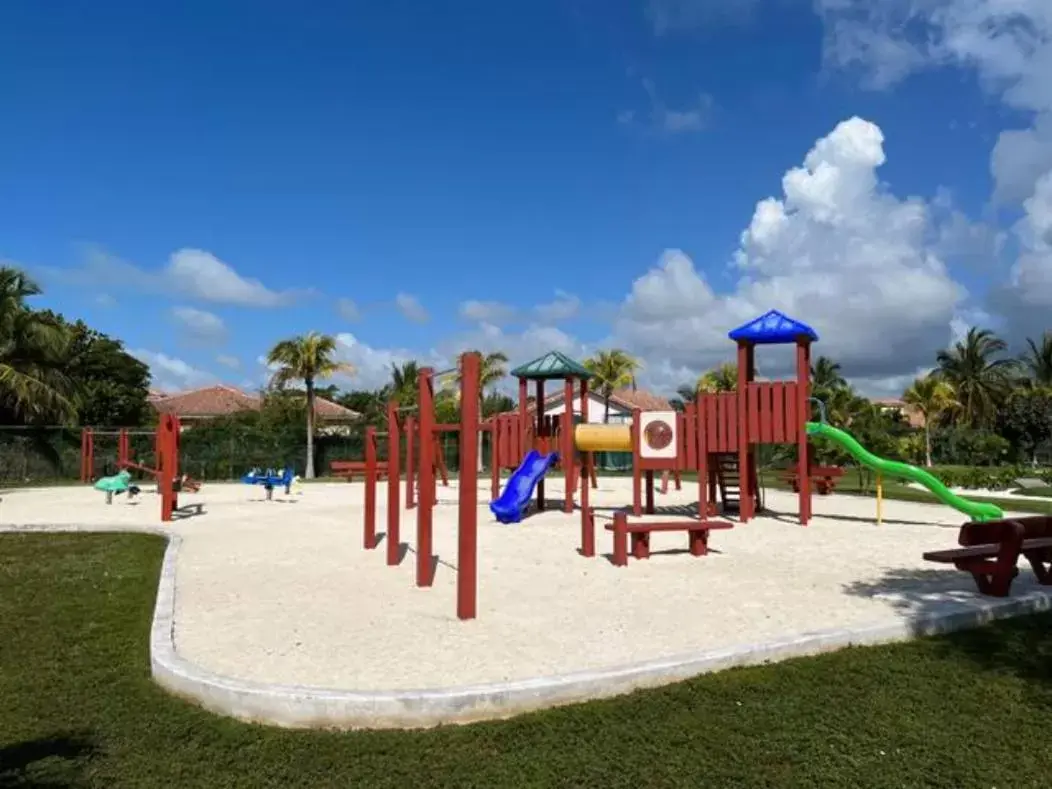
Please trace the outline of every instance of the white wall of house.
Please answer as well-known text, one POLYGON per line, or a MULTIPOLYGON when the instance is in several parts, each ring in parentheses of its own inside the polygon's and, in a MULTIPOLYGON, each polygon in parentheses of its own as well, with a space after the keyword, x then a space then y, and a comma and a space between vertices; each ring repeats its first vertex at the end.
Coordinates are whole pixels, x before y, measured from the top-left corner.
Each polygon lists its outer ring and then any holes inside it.
MULTIPOLYGON (((602 397, 589 391, 588 404, 588 423, 603 423, 605 410, 602 397)), ((631 411, 626 411, 611 402, 610 409, 610 423, 630 423, 632 419, 631 411)), ((566 410, 562 398, 554 402, 545 402, 544 414, 562 414, 566 410)), ((579 415, 581 411, 581 401, 578 394, 573 401, 573 412, 579 415)))

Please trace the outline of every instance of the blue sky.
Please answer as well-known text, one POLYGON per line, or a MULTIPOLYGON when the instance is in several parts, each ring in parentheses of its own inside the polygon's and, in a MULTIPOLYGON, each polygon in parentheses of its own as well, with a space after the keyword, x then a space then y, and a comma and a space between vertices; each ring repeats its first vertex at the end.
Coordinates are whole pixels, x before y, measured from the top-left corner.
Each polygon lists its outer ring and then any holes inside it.
MULTIPOLYGON (((116 335, 152 363, 160 385, 171 388, 218 379, 245 385, 262 380, 257 358, 274 340, 310 329, 342 334, 363 386, 377 382, 386 364, 411 356, 444 358, 466 347, 505 348, 517 362, 555 346, 578 354, 614 342, 642 355, 655 388, 667 387, 720 359, 719 339, 747 311, 787 306, 834 339, 829 348, 865 386, 899 386, 926 358, 901 350, 921 346, 928 355, 973 316, 1011 331, 989 295, 1010 286, 1018 252, 1012 223, 1025 213, 1023 198, 999 201, 993 151, 1002 131, 1034 126, 1045 107, 1006 99, 1006 87, 983 79, 992 67, 965 54, 912 62, 887 80, 888 60, 843 55, 843 42, 830 41, 837 13, 801 0, 720 3, 715 0, 551 0, 311 4, 310 10, 278 2, 52 3, 8 0, 0 9, 0 257, 30 268, 47 288, 43 303, 116 335), (781 178, 841 122, 857 116, 881 131, 884 162, 857 221, 829 231, 814 214, 778 255, 742 245, 759 200, 784 196, 781 178), (828 309, 829 300, 871 299, 886 287, 851 270, 844 256, 892 233, 881 194, 904 206, 919 197, 928 218, 901 264, 929 276, 931 254, 940 260, 939 287, 961 289, 950 299, 933 293, 931 321, 895 320, 894 301, 863 319, 880 345, 878 319, 908 325, 881 350, 839 337, 853 313, 828 309), (843 271, 836 293, 812 277, 811 291, 784 295, 805 248, 843 271), (664 313, 657 290, 698 296, 664 313), (732 263, 743 251, 753 264, 732 263)), ((861 29, 890 37, 876 14, 861 29)))

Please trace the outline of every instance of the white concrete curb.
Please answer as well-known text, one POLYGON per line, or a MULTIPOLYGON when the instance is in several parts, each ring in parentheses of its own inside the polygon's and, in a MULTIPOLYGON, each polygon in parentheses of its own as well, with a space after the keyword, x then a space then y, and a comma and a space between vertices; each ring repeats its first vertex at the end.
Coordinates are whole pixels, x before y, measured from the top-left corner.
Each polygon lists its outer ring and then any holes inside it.
MULTIPOLYGON (((168 539, 158 589, 150 638, 152 675, 158 683, 175 694, 192 700, 211 711, 245 720, 296 728, 411 728, 503 718, 533 710, 623 694, 639 688, 659 686, 730 667, 760 664, 837 650, 852 645, 876 645, 977 626, 998 619, 1052 610, 1052 591, 1035 590, 1015 598, 978 598, 965 609, 889 625, 816 631, 761 644, 735 646, 608 669, 502 683, 413 691, 352 691, 302 686, 270 685, 221 676, 179 657, 174 642, 177 556, 182 537, 159 529, 112 529, 160 534, 168 539)), ((0 531, 107 531, 111 529, 58 526, 0 526, 0 531)))

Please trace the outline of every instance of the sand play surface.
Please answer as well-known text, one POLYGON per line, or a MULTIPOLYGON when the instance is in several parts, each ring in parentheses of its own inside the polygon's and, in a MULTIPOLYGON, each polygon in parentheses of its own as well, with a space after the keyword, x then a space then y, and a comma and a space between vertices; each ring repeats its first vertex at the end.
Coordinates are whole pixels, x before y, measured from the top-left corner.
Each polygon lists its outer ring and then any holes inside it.
MULTIPOLYGON (((597 529, 597 558, 579 557, 579 516, 551 510, 513 526, 498 525, 488 513, 489 484, 479 486, 479 619, 462 623, 455 618, 456 486, 440 489, 435 515, 435 549, 440 558, 433 589, 414 588, 412 551, 397 569, 385 566, 383 549, 362 550, 362 483, 305 484, 302 494, 264 502, 262 489, 238 484, 206 484, 200 493, 183 495, 180 504, 202 502, 204 514, 174 522, 170 528, 185 538, 178 556, 174 641, 181 657, 226 677, 262 682, 358 690, 424 689, 534 678, 750 644, 827 629, 876 625, 975 604, 978 598, 969 575, 921 561, 923 551, 953 546, 963 515, 945 506, 886 501, 884 526, 876 526, 874 500, 843 496, 815 497, 815 519, 806 529, 795 523, 796 496, 769 491, 767 502, 774 514, 712 535, 710 555, 696 559, 685 552, 686 534, 657 534, 652 537, 653 558, 617 569, 603 555, 612 550, 609 532, 597 529)), ((0 525, 47 524, 133 529, 159 527, 159 503, 152 491, 130 506, 122 497, 107 507, 102 493, 81 487, 6 492, 0 505, 0 525)), ((631 500, 629 479, 602 477, 592 502, 599 507, 625 506, 631 500)), ((682 491, 657 496, 660 507, 695 501, 696 485, 686 483, 682 491)), ((1022 570, 1013 595, 1037 588, 1031 572, 1022 570)), ((413 542, 416 515, 403 513, 403 541, 413 542)), ((378 530, 385 528, 385 486, 379 488, 378 530)), ((561 479, 548 482, 548 496, 562 497, 561 479)))

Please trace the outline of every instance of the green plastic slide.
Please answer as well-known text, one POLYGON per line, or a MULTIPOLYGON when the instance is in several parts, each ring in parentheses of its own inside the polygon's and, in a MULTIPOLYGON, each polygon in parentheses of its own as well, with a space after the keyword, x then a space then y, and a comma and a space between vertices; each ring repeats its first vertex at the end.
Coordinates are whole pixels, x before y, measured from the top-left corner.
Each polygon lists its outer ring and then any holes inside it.
POLYGON ((857 440, 847 432, 823 423, 808 422, 806 426, 809 435, 823 437, 840 445, 858 462, 886 476, 900 478, 919 483, 928 489, 941 502, 960 511, 975 521, 997 520, 1003 517, 1003 511, 995 505, 970 501, 953 493, 937 478, 923 469, 907 464, 877 457, 861 446, 857 440))

